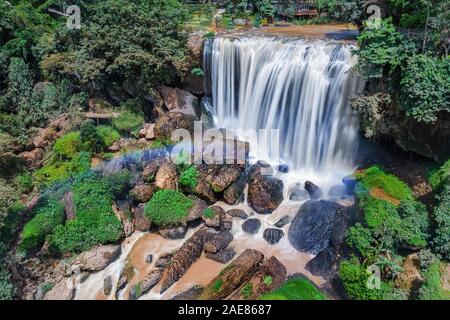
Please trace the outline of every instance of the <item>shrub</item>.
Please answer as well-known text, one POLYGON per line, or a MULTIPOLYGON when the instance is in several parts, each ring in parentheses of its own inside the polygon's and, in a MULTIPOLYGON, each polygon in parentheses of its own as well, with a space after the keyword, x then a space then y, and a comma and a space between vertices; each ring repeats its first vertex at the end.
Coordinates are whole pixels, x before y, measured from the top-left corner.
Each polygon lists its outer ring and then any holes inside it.
POLYGON ((101 125, 97 127, 97 132, 102 141, 104 146, 109 147, 113 145, 113 143, 120 139, 121 137, 120 133, 112 127, 104 125, 101 125))
POLYGON ((304 277, 299 277, 288 280, 284 283, 282 287, 268 293, 262 295, 260 299, 265 300, 326 300, 326 297, 311 281, 304 277))
POLYGON ((361 265, 357 259, 354 257, 349 260, 343 261, 340 266, 339 272, 339 276, 343 283, 347 296, 352 299, 361 300, 376 300, 381 299, 382 295, 380 290, 372 289, 367 288, 367 282, 369 278, 370 274, 363 265, 361 265))
POLYGON ((132 174, 126 169, 121 170, 104 176, 103 180, 108 189, 110 190, 114 197, 118 197, 125 194, 131 187, 132 174))
POLYGON ((435 236, 432 242, 432 244, 434 251, 440 254, 445 261, 450 261, 450 182, 447 183, 442 189, 441 193, 437 196, 438 200, 438 205, 434 208, 433 215, 434 221, 436 225, 435 236))
POLYGON ((65 215, 63 206, 58 201, 51 199, 46 202, 43 206, 38 209, 36 214, 32 220, 25 224, 20 245, 20 248, 27 253, 34 251, 40 248, 44 242, 47 235, 51 233, 57 225, 63 224, 65 215))
POLYGON ((432 186, 433 190, 437 189, 447 181, 450 180, 450 160, 449 158, 442 166, 436 170, 432 170, 432 171, 429 176, 429 181, 432 186))
POLYGON ((196 167, 192 166, 182 172, 180 176, 179 181, 180 185, 188 187, 192 190, 196 187, 198 182, 197 180, 199 173, 196 167))
POLYGON ((429 249, 427 248, 428 249, 423 249, 418 252, 419 261, 420 263, 420 268, 422 272, 426 272, 433 264, 439 261, 438 257, 429 249))
POLYGON ((94 123, 92 120, 88 120, 83 123, 80 128, 80 136, 81 140, 84 145, 85 148, 94 152, 98 152, 103 149, 103 142, 101 138, 98 133, 94 123))
POLYGON ((155 193, 145 208, 145 214, 152 222, 159 226, 177 225, 184 220, 193 204, 192 200, 190 199, 182 193, 176 190, 160 190, 155 193))
POLYGON ((406 200, 408 201, 402 201, 398 208, 398 212, 401 220, 399 227, 399 239, 407 244, 417 248, 422 248, 427 245, 429 236, 429 227, 430 225, 427 211, 425 205, 419 202, 406 200))
POLYGON ((196 67, 191 70, 191 74, 194 76, 198 77, 202 77, 204 76, 204 72, 201 67, 196 67))
POLYGON ((34 187, 33 178, 32 174, 27 173, 23 173, 15 177, 15 184, 17 188, 20 193, 28 193, 32 191, 34 187))
POLYGON ((75 154, 81 150, 81 145, 80 132, 75 131, 67 134, 57 139, 53 147, 54 152, 59 156, 64 158, 71 159, 75 156, 75 154))
POLYGON ((372 230, 364 227, 358 223, 349 229, 347 235, 347 243, 352 247, 358 250, 358 251, 363 257, 368 258, 376 256, 379 252, 374 243, 375 239, 372 230))
POLYGON ((112 211, 113 195, 108 186, 98 173, 90 173, 75 182, 73 186, 73 202, 76 214, 76 218, 69 221, 64 225, 57 226, 54 232, 50 237, 49 242, 49 246, 52 251, 57 254, 64 253, 76 253, 88 250, 98 244, 104 244, 114 242, 120 239, 122 235, 122 226, 119 220, 112 211))
POLYGON ((143 115, 134 112, 130 110, 123 110, 117 118, 114 118, 112 122, 114 127, 122 133, 127 135, 136 136, 138 135, 140 130, 144 124, 144 119, 143 115))
POLYGON ((15 291, 14 287, 11 282, 11 276, 4 266, 0 264, 0 300, 11 300, 14 296, 15 291))
POLYGON ((425 281, 419 290, 419 300, 450 300, 450 294, 443 289, 441 281, 441 273, 440 268, 441 266, 439 262, 434 262, 429 268, 425 275, 425 281))

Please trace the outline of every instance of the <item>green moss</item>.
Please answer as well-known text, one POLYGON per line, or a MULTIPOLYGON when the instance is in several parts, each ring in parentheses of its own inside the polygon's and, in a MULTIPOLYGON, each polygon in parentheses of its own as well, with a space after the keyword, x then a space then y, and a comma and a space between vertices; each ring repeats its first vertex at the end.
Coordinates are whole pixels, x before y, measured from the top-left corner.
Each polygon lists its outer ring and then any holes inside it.
POLYGON ((206 218, 209 219, 213 219, 215 215, 215 213, 213 209, 211 208, 207 208, 203 211, 202 215, 206 218))
POLYGON ((396 199, 401 200, 413 200, 412 192, 408 186, 402 181, 395 176, 384 172, 377 166, 373 166, 365 170, 364 172, 356 174, 356 178, 366 187, 368 191, 372 190, 374 188, 380 188, 384 190, 388 195, 396 199))
POLYGON ((369 196, 360 202, 361 207, 364 209, 364 215, 366 224, 371 228, 377 229, 382 227, 383 225, 387 225, 394 226, 400 222, 397 213, 396 206, 389 202, 384 200, 374 198, 369 196))
POLYGON ((63 205, 55 200, 49 200, 42 206, 40 206, 34 218, 25 224, 20 245, 20 248, 27 253, 37 250, 44 243, 46 236, 52 232, 56 226, 61 225, 64 221, 65 215, 63 205))
POLYGON ((251 283, 248 283, 242 288, 241 293, 242 297, 245 299, 247 299, 252 295, 253 291, 253 287, 251 283))
POLYGON ((189 209, 193 206, 193 201, 182 193, 176 190, 160 190, 155 193, 145 208, 145 214, 152 222, 159 226, 165 226, 176 225, 182 223, 189 213, 189 209))
POLYGON ((111 127, 106 125, 101 125, 97 127, 97 131, 98 135, 101 139, 104 145, 104 146, 109 147, 113 145, 113 143, 120 139, 121 137, 120 133, 118 131, 111 127))
POLYGON ((273 281, 273 280, 272 276, 268 275, 263 278, 263 283, 267 286, 268 286, 272 285, 273 281))
POLYGON ((57 139, 53 147, 55 154, 60 157, 71 159, 75 156, 77 152, 81 151, 82 145, 80 136, 80 132, 76 131, 67 134, 57 139))
POLYGON ((199 173, 196 167, 192 166, 187 169, 183 171, 180 175, 179 181, 180 185, 188 187, 192 190, 197 186, 198 181, 197 181, 199 173))
POLYGON ((300 277, 291 279, 284 283, 283 286, 271 292, 262 295, 260 299, 265 300, 327 300, 326 296, 311 283, 306 277, 300 277))
POLYGON ((221 279, 217 279, 213 284, 212 288, 213 292, 216 292, 220 291, 221 288, 223 284, 223 281, 221 279))

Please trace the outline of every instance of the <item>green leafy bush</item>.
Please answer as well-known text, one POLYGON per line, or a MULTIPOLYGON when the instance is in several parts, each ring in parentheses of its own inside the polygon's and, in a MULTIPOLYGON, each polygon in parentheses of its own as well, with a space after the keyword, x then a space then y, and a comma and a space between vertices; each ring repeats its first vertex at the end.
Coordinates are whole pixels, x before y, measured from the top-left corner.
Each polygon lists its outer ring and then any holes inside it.
POLYGON ((97 127, 97 132, 102 141, 104 146, 109 147, 113 145, 113 143, 120 139, 121 137, 120 133, 118 131, 111 127, 106 125, 101 125, 97 127))
POLYGON ((166 190, 160 190, 156 192, 146 206, 145 211, 146 216, 154 223, 159 226, 163 226, 176 225, 184 221, 188 214, 190 209, 193 205, 193 201, 182 193, 176 190, 166 190))
POLYGON ((113 195, 107 184, 103 180, 97 173, 91 173, 75 182, 73 188, 73 202, 75 210, 76 218, 56 227, 53 234, 50 236, 49 247, 55 254, 68 253, 76 253, 87 250, 98 244, 104 244, 118 241, 122 235, 122 225, 112 210, 113 199, 113 195))
POLYGON ((419 290, 419 300, 450 300, 450 292, 444 290, 442 286, 442 275, 440 270, 441 266, 439 262, 434 262, 428 269, 425 275, 425 281, 419 290))
POLYGON ((38 250, 45 240, 46 236, 52 232, 56 226, 60 225, 64 222, 65 214, 64 209, 61 203, 50 198, 43 206, 39 207, 34 218, 24 225, 20 247, 21 249, 28 253, 38 250))
POLYGON ((450 80, 449 76, 450 70, 450 63, 449 59, 442 59, 438 57, 433 57, 425 55, 413 55, 404 66, 401 82, 401 97, 400 102, 407 115, 418 121, 428 123, 436 123, 439 112, 450 112, 450 80))
POLYGON ((75 156, 75 154, 81 150, 81 145, 80 132, 74 131, 63 136, 57 139, 53 147, 54 152, 59 156, 64 158, 71 159, 75 156))
POLYGON ((197 186, 198 181, 197 181, 199 173, 196 167, 192 166, 187 169, 183 171, 180 175, 179 181, 180 185, 188 187, 192 190, 193 189, 197 186))
POLYGON ((198 67, 196 67, 192 69, 191 72, 192 75, 198 77, 202 77, 204 76, 204 72, 202 68, 198 67))
POLYGON ((435 235, 432 244, 434 251, 440 254, 445 260, 450 262, 450 181, 443 186, 442 190, 437 197, 439 201, 433 212, 433 218, 436 226, 435 235))
POLYGON ((450 180, 450 159, 449 159, 440 167, 431 171, 428 179, 433 189, 434 190, 438 189, 445 182, 450 180))
POLYGON ((80 137, 83 144, 85 148, 94 152, 100 152, 103 148, 103 141, 99 134, 98 135, 97 129, 93 121, 89 120, 84 122, 80 128, 80 137))
POLYGON ((380 252, 377 248, 374 243, 375 237, 372 230, 368 228, 363 227, 361 224, 357 223, 348 230, 347 237, 347 243, 352 247, 356 249, 363 257, 368 258, 376 256, 380 252))
POLYGON ((17 186, 18 191, 22 193, 28 193, 32 191, 34 187, 34 183, 32 174, 27 173, 23 173, 15 177, 14 181, 16 186, 17 186))
POLYGON ((299 277, 288 280, 283 285, 283 286, 271 292, 262 295, 260 299, 265 300, 327 300, 326 296, 313 284, 312 285, 311 281, 304 277, 299 277))
POLYGON ((138 135, 140 130, 144 124, 144 118, 142 114, 139 114, 127 109, 123 110, 118 117, 114 118, 112 122, 114 127, 122 133, 127 135, 136 136, 138 135))
POLYGON ((354 256, 352 259, 348 260, 342 262, 340 266, 339 273, 340 279, 342 280, 346 293, 349 298, 357 300, 378 300, 382 298, 381 291, 376 289, 369 289, 367 284, 370 274, 364 266, 360 264, 358 260, 354 256))
POLYGON ((406 200, 408 201, 402 201, 398 208, 398 212, 401 220, 399 227, 399 239, 407 244, 416 248, 424 248, 428 243, 430 223, 425 205, 419 202, 406 200))

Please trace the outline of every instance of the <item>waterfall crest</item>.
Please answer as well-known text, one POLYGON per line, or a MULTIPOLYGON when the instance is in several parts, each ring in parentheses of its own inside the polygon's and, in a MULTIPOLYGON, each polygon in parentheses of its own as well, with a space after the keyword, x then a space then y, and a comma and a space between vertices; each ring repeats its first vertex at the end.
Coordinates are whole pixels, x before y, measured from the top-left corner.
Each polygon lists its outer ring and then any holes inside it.
MULTIPOLYGON (((358 140, 358 122, 349 105, 349 99, 361 87, 359 79, 350 71, 355 62, 349 45, 319 40, 312 41, 292 38, 279 38, 259 36, 246 36, 237 38, 223 37, 207 40, 204 56, 204 68, 206 72, 206 90, 212 98, 212 111, 216 127, 231 129, 279 129, 280 158, 294 170, 321 172, 332 171, 351 172, 353 168, 353 160, 358 140)), ((265 158, 260 154, 262 149, 270 161, 270 151, 274 146, 268 141, 259 141, 258 158, 265 158)))

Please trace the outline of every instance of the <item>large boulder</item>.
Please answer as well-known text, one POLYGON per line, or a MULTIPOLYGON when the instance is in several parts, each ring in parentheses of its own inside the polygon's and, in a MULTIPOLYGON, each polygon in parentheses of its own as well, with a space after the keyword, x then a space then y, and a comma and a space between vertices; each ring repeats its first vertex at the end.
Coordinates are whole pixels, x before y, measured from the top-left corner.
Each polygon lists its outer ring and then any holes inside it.
POLYGON ((179 112, 193 116, 198 118, 200 114, 200 108, 198 98, 187 91, 177 88, 173 88, 165 86, 159 86, 158 90, 163 98, 166 106, 169 112, 179 112))
POLYGON ((165 292, 170 286, 181 278, 192 264, 200 257, 203 250, 203 246, 205 237, 209 232, 211 232, 209 228, 201 228, 184 243, 172 256, 170 262, 168 266, 165 270, 161 282, 161 293, 165 292))
POLYGON ((187 227, 185 226, 180 226, 176 227, 163 229, 159 229, 158 232, 163 238, 175 240, 182 239, 184 238, 187 232, 187 227))
POLYGON ((20 158, 25 162, 27 166, 37 166, 42 160, 44 156, 44 150, 41 148, 35 148, 30 151, 26 151, 22 152, 17 156, 20 158))
POLYGON ((155 185, 160 189, 177 189, 178 183, 178 177, 177 170, 175 164, 169 161, 165 161, 159 168, 155 176, 155 185))
POLYGON ((120 256, 121 250, 120 245, 111 245, 104 245, 95 247, 88 251, 81 253, 75 260, 74 264, 79 266, 81 270, 92 271, 99 271, 103 269, 112 262, 120 256))
POLYGON ((211 173, 211 171, 218 172, 216 166, 210 166, 204 164, 196 166, 198 172, 197 183, 194 188, 193 193, 200 198, 204 200, 209 204, 214 204, 217 200, 216 196, 213 191, 211 186, 208 181, 208 177, 211 173))
POLYGON ((248 190, 248 201, 250 205, 257 213, 264 214, 269 214, 273 212, 280 204, 283 200, 283 183, 280 179, 268 176, 259 175, 261 176, 258 176, 250 182, 248 190))
POLYGON ((193 202, 193 206, 192 207, 189 211, 188 215, 186 219, 187 222, 194 221, 202 218, 203 213, 207 206, 206 202, 201 199, 192 196, 189 198, 191 198, 193 202))
POLYGON ((273 175, 274 171, 272 167, 269 163, 260 160, 255 164, 251 166, 249 170, 247 176, 249 184, 250 183, 257 177, 264 175, 268 176, 273 175))
POLYGON ((407 256, 402 266, 403 270, 397 278, 395 282, 396 286, 403 289, 407 290, 408 292, 418 290, 422 283, 423 283, 424 279, 421 274, 420 269, 420 260, 418 254, 414 253, 407 256))
POLYGON ((287 271, 284 266, 276 257, 272 256, 272 257, 264 261, 250 278, 239 286, 233 293, 226 298, 228 300, 257 300, 263 294, 276 289, 282 286, 286 279, 287 271))
POLYGON ((253 218, 245 221, 242 226, 243 231, 249 234, 254 234, 258 233, 261 223, 258 219, 253 218))
POLYGON ((133 286, 130 290, 129 296, 129 300, 133 300, 137 299, 148 292, 161 280, 163 273, 163 269, 159 268, 155 268, 145 276, 143 280, 137 284, 133 286))
POLYGON ((309 194, 305 189, 304 190, 298 182, 297 184, 288 191, 288 196, 289 200, 298 202, 303 201, 309 200, 310 198, 309 194))
POLYGON ((221 227, 226 214, 223 208, 219 206, 213 206, 209 209, 213 211, 211 216, 207 215, 209 216, 202 215, 202 218, 206 226, 218 229, 221 227))
POLYGON ((337 255, 337 250, 332 247, 327 247, 321 251, 312 259, 306 264, 305 268, 312 274, 316 276, 320 276, 324 277, 328 275, 339 258, 338 253, 337 255))
POLYGON ((180 112, 171 112, 164 114, 160 115, 156 120, 154 130, 154 134, 156 138, 163 141, 170 140, 173 132, 177 129, 185 129, 191 132, 193 132, 195 117, 191 115, 180 112))
POLYGON ((256 250, 251 249, 247 249, 219 273, 205 288, 205 289, 199 297, 200 300, 221 300, 229 295, 252 275, 258 268, 264 257, 262 253, 256 250))
POLYGON ((333 230, 336 217, 338 214, 342 214, 346 209, 342 206, 336 203, 323 200, 318 201, 308 201, 301 207, 293 220, 290 226, 288 234, 289 241, 295 249, 316 254, 329 246, 333 234, 333 230))

